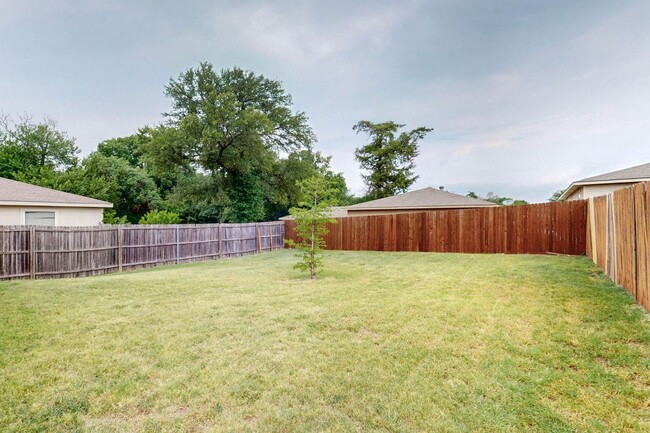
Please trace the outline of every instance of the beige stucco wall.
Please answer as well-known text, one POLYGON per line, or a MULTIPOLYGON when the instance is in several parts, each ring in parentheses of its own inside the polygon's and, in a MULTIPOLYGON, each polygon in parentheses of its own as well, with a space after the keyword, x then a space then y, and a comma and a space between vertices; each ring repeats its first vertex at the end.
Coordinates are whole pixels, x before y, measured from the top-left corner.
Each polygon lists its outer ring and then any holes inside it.
POLYGON ((98 225, 102 222, 103 214, 103 209, 99 208, 84 208, 62 207, 32 206, 28 207, 8 206, 0 206, 0 225, 21 225, 25 223, 24 211, 55 211, 55 224, 58 226, 89 226, 98 225))
POLYGON ((575 192, 566 199, 568 201, 575 200, 586 199, 603 195, 610 193, 619 189, 625 188, 630 186, 635 183, 621 183, 619 184, 593 185, 587 185, 579 187, 575 192))

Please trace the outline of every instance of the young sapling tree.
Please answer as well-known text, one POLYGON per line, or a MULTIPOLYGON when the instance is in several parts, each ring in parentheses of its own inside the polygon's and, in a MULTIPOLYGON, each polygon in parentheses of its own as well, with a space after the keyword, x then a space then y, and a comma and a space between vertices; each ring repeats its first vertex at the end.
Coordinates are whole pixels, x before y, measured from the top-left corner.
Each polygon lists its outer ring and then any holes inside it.
POLYGON ((328 232, 327 223, 337 223, 330 215, 332 198, 336 195, 337 191, 329 185, 328 180, 322 176, 313 176, 298 183, 304 199, 299 203, 299 207, 291 208, 290 213, 294 218, 296 232, 300 241, 289 240, 285 241, 287 245, 297 250, 296 256, 300 259, 293 267, 304 271, 309 271, 311 280, 316 280, 317 269, 322 267, 323 251, 325 244, 324 237, 328 232))

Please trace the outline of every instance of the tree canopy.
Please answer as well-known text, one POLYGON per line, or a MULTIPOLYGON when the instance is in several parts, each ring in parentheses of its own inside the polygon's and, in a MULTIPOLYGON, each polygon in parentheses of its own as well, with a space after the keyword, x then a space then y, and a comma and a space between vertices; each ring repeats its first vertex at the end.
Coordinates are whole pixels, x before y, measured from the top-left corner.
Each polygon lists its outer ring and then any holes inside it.
POLYGON ((143 169, 131 166, 126 160, 112 156, 105 156, 94 151, 84 160, 80 166, 50 178, 41 178, 39 184, 48 187, 110 202, 114 205, 113 209, 115 218, 124 217, 126 222, 137 223, 143 215, 151 210, 160 208, 162 204, 156 185, 143 169))
POLYGON ((563 195, 566 190, 567 189, 562 189, 555 191, 548 200, 550 202, 555 202, 560 201, 560 197, 563 195))
POLYGON ((370 143, 355 150, 355 156, 362 168, 370 173, 363 176, 367 189, 367 198, 374 199, 392 196, 406 191, 419 177, 414 174, 415 160, 419 153, 418 142, 434 129, 425 127, 420 127, 410 131, 397 134, 398 130, 406 126, 392 121, 380 123, 373 123, 363 119, 352 128, 356 133, 366 133, 371 139, 370 143))
POLYGON ((142 153, 140 146, 147 138, 142 134, 134 134, 124 137, 110 138, 98 144, 97 148, 97 152, 102 155, 109 157, 114 157, 122 159, 128 162, 130 166, 143 168, 142 153))
POLYGON ((13 179, 19 178, 26 179, 39 177, 41 172, 61 172, 73 167, 78 163, 77 155, 80 151, 75 144, 74 138, 69 137, 66 132, 58 130, 56 122, 50 119, 39 122, 33 121, 31 117, 24 115, 17 122, 8 116, 0 116, 0 176, 13 179))
MULTIPOLYGON (((287 211, 290 206, 295 205, 295 182, 305 177, 287 180, 282 154, 290 158, 303 151, 310 151, 315 137, 304 113, 292 110, 292 97, 284 90, 281 82, 236 67, 216 72, 210 63, 202 63, 196 68, 191 68, 165 86, 165 93, 171 101, 172 110, 165 114, 166 122, 146 131, 149 138, 140 145, 145 163, 155 173, 176 171, 200 173, 206 177, 192 182, 184 181, 183 189, 193 185, 200 188, 210 198, 205 201, 222 221, 244 222, 264 219, 287 211)), ((177 206, 182 204, 181 196, 172 193, 177 206)), ((304 177, 312 175, 312 171, 306 170, 304 177)))
POLYGON ((201 63, 198 67, 189 69, 167 83, 164 90, 171 102, 171 109, 157 125, 143 127, 126 137, 113 137, 98 143, 97 148, 80 161, 74 139, 58 129, 54 121, 34 122, 27 115, 15 123, 7 116, 0 118, 0 176, 11 178, 112 202, 115 207, 104 214, 106 223, 139 223, 175 213, 181 222, 196 223, 219 222, 246 222, 278 219, 301 201, 300 182, 317 175, 322 177, 330 189, 336 190, 334 204, 347 204, 351 199, 343 175, 332 170, 329 157, 313 150, 315 137, 304 113, 293 109, 292 99, 280 82, 236 67, 217 73, 209 63, 201 63))
POLYGON ((266 171, 276 152, 283 151, 287 152, 310 147, 315 139, 304 112, 292 112, 292 98, 283 88, 281 83, 236 67, 216 73, 210 63, 201 63, 198 68, 191 68, 165 86, 165 94, 171 99, 172 110, 165 114, 168 123, 152 131, 152 140, 144 145, 144 150, 148 158, 163 166, 191 166, 225 178, 235 174, 245 174, 253 170, 266 171))
POLYGON ((484 197, 477 195, 474 191, 470 191, 465 195, 468 197, 486 200, 496 204, 500 206, 514 206, 525 205, 529 204, 526 200, 518 199, 513 199, 509 197, 504 196, 500 196, 492 192, 488 192, 484 197))

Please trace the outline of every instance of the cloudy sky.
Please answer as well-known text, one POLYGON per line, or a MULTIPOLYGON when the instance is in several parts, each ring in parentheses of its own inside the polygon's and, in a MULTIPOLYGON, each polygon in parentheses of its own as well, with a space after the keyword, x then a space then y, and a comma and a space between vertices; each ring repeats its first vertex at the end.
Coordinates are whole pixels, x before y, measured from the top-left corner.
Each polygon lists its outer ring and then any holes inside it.
POLYGON ((573 180, 650 161, 650 1, 520 1, 516 0, 482 1, 201 1, 185 2, 161 0, 133 1, 60 1, 0 0, 0 112, 12 114, 26 112, 55 119, 87 154, 103 139, 131 134, 143 125, 159 123, 170 106, 162 91, 169 79, 205 60, 219 69, 236 65, 282 81, 293 97, 296 109, 306 112, 318 137, 318 149, 333 156, 333 168, 344 173, 351 190, 360 194, 364 187, 352 152, 366 141, 351 130, 358 120, 384 121, 393 120, 411 127, 424 126, 436 128, 422 143, 417 165, 418 187, 443 185, 449 190, 464 194, 470 190, 483 194, 488 192, 540 202, 573 180))

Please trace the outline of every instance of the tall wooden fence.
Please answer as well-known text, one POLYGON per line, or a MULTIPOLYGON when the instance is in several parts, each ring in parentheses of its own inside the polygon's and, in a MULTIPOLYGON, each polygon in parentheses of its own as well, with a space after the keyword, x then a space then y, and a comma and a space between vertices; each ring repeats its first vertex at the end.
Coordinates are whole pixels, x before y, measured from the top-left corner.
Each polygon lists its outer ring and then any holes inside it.
MULTIPOLYGON (((586 247, 586 230, 587 204, 585 200, 568 202, 539 204, 523 206, 495 207, 460 210, 451 210, 339 218, 336 224, 330 224, 326 240, 327 249, 338 250, 409 251, 479 253, 543 254, 549 252, 576 255, 584 254, 586 247)), ((294 221, 285 221, 287 239, 298 240, 294 221)))
POLYGON ((284 240, 284 226, 282 222, 269 223, 182 225, 139 225, 80 227, 48 227, 0 226, 0 279, 17 278, 43 278, 94 275, 103 273, 169 264, 235 257, 283 248, 284 240))
POLYGON ((646 310, 650 311, 650 187, 650 183, 639 183, 633 186, 615 191, 607 195, 589 199, 588 216, 587 253, 615 283, 625 288, 646 310))

